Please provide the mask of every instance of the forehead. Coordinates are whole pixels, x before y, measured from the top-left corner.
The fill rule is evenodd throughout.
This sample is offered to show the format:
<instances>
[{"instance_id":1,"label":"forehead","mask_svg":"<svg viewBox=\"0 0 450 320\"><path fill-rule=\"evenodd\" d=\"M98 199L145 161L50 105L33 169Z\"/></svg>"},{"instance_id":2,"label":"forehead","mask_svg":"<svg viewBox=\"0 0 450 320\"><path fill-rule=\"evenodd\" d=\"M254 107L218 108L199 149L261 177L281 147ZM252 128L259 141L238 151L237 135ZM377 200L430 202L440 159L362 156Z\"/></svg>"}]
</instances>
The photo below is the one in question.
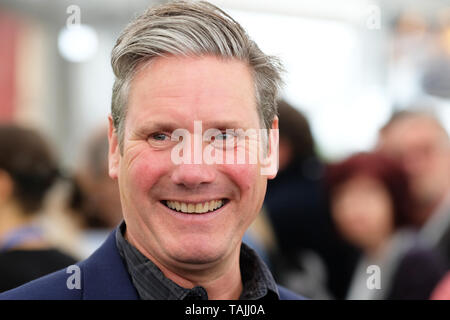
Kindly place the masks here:
<instances>
[{"instance_id":1,"label":"forehead","mask_svg":"<svg viewBox=\"0 0 450 320\"><path fill-rule=\"evenodd\" d=\"M422 144L434 144L448 139L447 134L434 119L423 117L408 117L400 120L387 130L385 136L386 143L396 145L404 148L411 145Z\"/></svg>"},{"instance_id":2,"label":"forehead","mask_svg":"<svg viewBox=\"0 0 450 320\"><path fill-rule=\"evenodd\" d=\"M354 175L348 179L348 183L354 185L362 185L370 187L377 187L382 186L382 184L379 179L369 174L365 173L360 173Z\"/></svg>"},{"instance_id":3,"label":"forehead","mask_svg":"<svg viewBox=\"0 0 450 320\"><path fill-rule=\"evenodd\" d=\"M205 121L217 119L252 123L258 119L257 115L255 93L253 78L248 65L241 61L234 59L223 59L211 56L195 57L183 57L172 56L156 58L140 68L132 82L129 97L128 114L139 114L138 120L149 118L156 121L160 118L170 117L175 121L179 120L188 121L201 120Z\"/></svg>"},{"instance_id":4,"label":"forehead","mask_svg":"<svg viewBox=\"0 0 450 320\"><path fill-rule=\"evenodd\" d=\"M353 194L358 195L362 194L367 195L367 192L371 192L375 193L382 192L384 193L387 192L386 186L378 179L368 174L360 173L362 174L357 174L350 177L335 189L334 196L339 196Z\"/></svg>"}]
</instances>

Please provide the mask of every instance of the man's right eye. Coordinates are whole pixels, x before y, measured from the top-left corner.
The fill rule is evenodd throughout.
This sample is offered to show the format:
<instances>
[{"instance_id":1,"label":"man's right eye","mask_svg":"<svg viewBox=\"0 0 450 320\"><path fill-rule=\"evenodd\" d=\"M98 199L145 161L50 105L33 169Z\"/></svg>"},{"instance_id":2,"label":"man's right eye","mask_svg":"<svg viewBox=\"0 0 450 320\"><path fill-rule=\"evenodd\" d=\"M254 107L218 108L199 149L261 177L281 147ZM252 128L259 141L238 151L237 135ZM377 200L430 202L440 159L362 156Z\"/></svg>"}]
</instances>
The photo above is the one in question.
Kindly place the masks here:
<instances>
[{"instance_id":1,"label":"man's right eye","mask_svg":"<svg viewBox=\"0 0 450 320\"><path fill-rule=\"evenodd\" d=\"M169 139L168 135L167 135L163 133L156 133L151 135L150 134L149 139L151 139L159 141L164 141L168 139Z\"/></svg>"},{"instance_id":2,"label":"man's right eye","mask_svg":"<svg viewBox=\"0 0 450 320\"><path fill-rule=\"evenodd\" d=\"M148 143L152 146L154 147L158 147L158 148L167 146L171 139L169 134L158 132L159 133L150 134L147 139Z\"/></svg>"}]
</instances>

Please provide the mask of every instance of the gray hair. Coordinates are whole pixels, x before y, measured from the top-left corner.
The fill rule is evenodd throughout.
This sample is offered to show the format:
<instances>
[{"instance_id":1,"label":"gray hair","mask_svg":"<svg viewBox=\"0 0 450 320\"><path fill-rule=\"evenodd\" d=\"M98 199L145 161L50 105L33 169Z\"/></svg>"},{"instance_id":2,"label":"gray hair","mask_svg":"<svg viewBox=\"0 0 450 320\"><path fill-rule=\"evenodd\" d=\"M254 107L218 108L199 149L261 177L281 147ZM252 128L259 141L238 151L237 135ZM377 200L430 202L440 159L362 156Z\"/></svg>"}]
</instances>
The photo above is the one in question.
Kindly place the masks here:
<instances>
[{"instance_id":1,"label":"gray hair","mask_svg":"<svg viewBox=\"0 0 450 320\"><path fill-rule=\"evenodd\" d=\"M207 2L174 1L167 4L149 8L129 24L120 35L112 51L111 64L116 78L113 86L111 110L114 127L118 135L120 151L123 151L123 144L124 126L129 89L134 76L141 66L153 58L174 55L190 56L213 55L225 58L234 58L247 63L252 71L255 85L255 96L262 129L270 129L274 118L277 114L277 107L276 100L282 82L281 73L283 69L281 63L276 57L265 55L249 37L243 28L232 18L226 13L217 7Z\"/></svg>"}]
</instances>

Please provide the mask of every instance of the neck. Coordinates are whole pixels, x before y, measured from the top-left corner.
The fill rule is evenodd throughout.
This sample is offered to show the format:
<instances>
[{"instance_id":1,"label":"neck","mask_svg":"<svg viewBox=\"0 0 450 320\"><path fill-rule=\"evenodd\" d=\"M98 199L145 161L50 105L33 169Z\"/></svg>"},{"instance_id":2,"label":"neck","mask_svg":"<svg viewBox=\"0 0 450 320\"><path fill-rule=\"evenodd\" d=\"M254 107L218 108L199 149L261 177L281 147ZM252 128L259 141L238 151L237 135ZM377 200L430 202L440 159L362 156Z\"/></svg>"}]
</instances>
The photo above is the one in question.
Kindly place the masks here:
<instances>
[{"instance_id":1,"label":"neck","mask_svg":"<svg viewBox=\"0 0 450 320\"><path fill-rule=\"evenodd\" d=\"M182 264L174 264L170 265L162 263L156 259L146 250L141 246L125 231L125 238L160 269L166 277L182 287L187 288L192 288L198 286L204 287L208 294L208 299L213 300L235 300L239 299L242 289L242 283L239 263L240 245L226 258L222 261L209 264L200 265Z\"/></svg>"},{"instance_id":2,"label":"neck","mask_svg":"<svg viewBox=\"0 0 450 320\"><path fill-rule=\"evenodd\" d=\"M22 212L18 205L11 201L3 204L0 208L0 238L1 238L10 231L28 224L32 222L32 217L28 216Z\"/></svg>"},{"instance_id":3,"label":"neck","mask_svg":"<svg viewBox=\"0 0 450 320\"><path fill-rule=\"evenodd\" d=\"M424 225L427 221L436 211L450 193L448 192L444 192L443 194L438 197L437 197L432 201L424 201L421 203L417 203L416 206L415 221L416 219L415 224L420 227Z\"/></svg>"},{"instance_id":4,"label":"neck","mask_svg":"<svg viewBox=\"0 0 450 320\"><path fill-rule=\"evenodd\" d=\"M382 257L386 247L390 239L390 237L386 237L367 247L366 250L367 256L371 259L377 260L381 257Z\"/></svg>"}]
</instances>

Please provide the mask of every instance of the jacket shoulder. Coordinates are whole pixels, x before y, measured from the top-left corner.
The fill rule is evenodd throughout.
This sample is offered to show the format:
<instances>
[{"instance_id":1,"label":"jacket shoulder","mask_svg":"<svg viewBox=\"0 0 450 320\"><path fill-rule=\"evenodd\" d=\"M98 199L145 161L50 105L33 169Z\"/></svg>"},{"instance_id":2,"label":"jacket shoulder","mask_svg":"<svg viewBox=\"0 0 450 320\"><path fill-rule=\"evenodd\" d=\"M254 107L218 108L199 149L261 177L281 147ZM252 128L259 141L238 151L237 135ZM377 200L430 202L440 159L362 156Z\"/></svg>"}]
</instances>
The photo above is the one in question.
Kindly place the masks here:
<instances>
[{"instance_id":1,"label":"jacket shoulder","mask_svg":"<svg viewBox=\"0 0 450 320\"><path fill-rule=\"evenodd\" d=\"M73 272L68 272L69 268L65 268L27 283L16 288L0 293L0 300L76 300L81 299L81 290L76 288L70 289L68 285L68 281L72 273Z\"/></svg>"},{"instance_id":2,"label":"jacket shoulder","mask_svg":"<svg viewBox=\"0 0 450 320\"><path fill-rule=\"evenodd\" d=\"M77 300L81 299L86 300L134 300L138 299L138 295L115 244L115 230L113 230L105 241L90 257L76 264L23 285L22 286L0 294L0 299L19 300ZM75 277L76 272L79 272L79 278ZM77 279L80 283L77 287ZM78 266L79 270L74 266Z\"/></svg>"},{"instance_id":3,"label":"jacket shoulder","mask_svg":"<svg viewBox=\"0 0 450 320\"><path fill-rule=\"evenodd\" d=\"M308 299L282 286L278 285L278 289L280 300L305 300Z\"/></svg>"}]
</instances>

